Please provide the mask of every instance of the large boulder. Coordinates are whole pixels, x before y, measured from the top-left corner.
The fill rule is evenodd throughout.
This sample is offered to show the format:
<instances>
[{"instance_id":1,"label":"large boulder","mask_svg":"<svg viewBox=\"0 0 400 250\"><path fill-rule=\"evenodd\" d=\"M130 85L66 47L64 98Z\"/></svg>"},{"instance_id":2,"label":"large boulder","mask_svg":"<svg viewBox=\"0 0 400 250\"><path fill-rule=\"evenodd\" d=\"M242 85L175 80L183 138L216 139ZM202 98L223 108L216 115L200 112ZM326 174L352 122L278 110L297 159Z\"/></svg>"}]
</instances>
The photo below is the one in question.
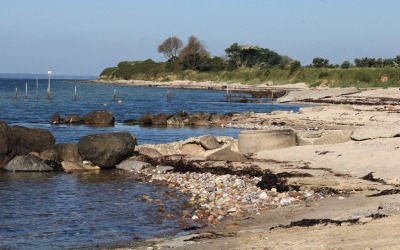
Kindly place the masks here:
<instances>
[{"instance_id":1,"label":"large boulder","mask_svg":"<svg viewBox=\"0 0 400 250\"><path fill-rule=\"evenodd\" d=\"M197 144L192 143L188 143L183 145L181 151L183 155L192 156L202 156L204 152L205 151L203 147Z\"/></svg>"},{"instance_id":2,"label":"large boulder","mask_svg":"<svg viewBox=\"0 0 400 250\"><path fill-rule=\"evenodd\" d=\"M168 115L164 113L159 113L161 114L157 114L153 116L152 125L166 126L167 124Z\"/></svg>"},{"instance_id":3,"label":"large boulder","mask_svg":"<svg viewBox=\"0 0 400 250\"><path fill-rule=\"evenodd\" d=\"M9 162L7 164L4 168L9 171L22 171L33 172L54 171L54 169L49 166L38 159L37 157L29 155L24 155L22 156L17 156L15 157Z\"/></svg>"},{"instance_id":4,"label":"large boulder","mask_svg":"<svg viewBox=\"0 0 400 250\"><path fill-rule=\"evenodd\" d=\"M62 143L54 145L54 148L57 152L59 160L62 161L73 162L80 163L83 161L81 156L79 153L77 144L71 143Z\"/></svg>"},{"instance_id":5,"label":"large boulder","mask_svg":"<svg viewBox=\"0 0 400 250\"><path fill-rule=\"evenodd\" d=\"M80 139L78 145L78 150L83 159L90 161L94 164L102 168L113 168L119 163L123 160L133 155L134 148L137 144L136 138L128 132L116 132L114 133L106 133L91 135L86 136Z\"/></svg>"},{"instance_id":6,"label":"large boulder","mask_svg":"<svg viewBox=\"0 0 400 250\"><path fill-rule=\"evenodd\" d=\"M8 161L9 161L16 155L17 151L16 144L11 128L4 122L0 121L0 168L4 167Z\"/></svg>"},{"instance_id":7,"label":"large boulder","mask_svg":"<svg viewBox=\"0 0 400 250\"><path fill-rule=\"evenodd\" d=\"M68 115L64 120L64 123L67 124L76 124L74 125L84 124L85 122L81 117L77 115L71 114L72 115Z\"/></svg>"},{"instance_id":8,"label":"large boulder","mask_svg":"<svg viewBox=\"0 0 400 250\"><path fill-rule=\"evenodd\" d=\"M115 119L113 115L110 111L104 110L100 110L98 111L93 111L83 117L85 124L94 125L112 125L115 123Z\"/></svg>"},{"instance_id":9,"label":"large boulder","mask_svg":"<svg viewBox=\"0 0 400 250\"><path fill-rule=\"evenodd\" d=\"M20 126L10 126L11 129L14 136L17 149L17 155L25 155L31 152L41 152L45 150L53 147L55 143L55 139L51 132L47 130L38 128L28 128Z\"/></svg>"},{"instance_id":10,"label":"large boulder","mask_svg":"<svg viewBox=\"0 0 400 250\"><path fill-rule=\"evenodd\" d=\"M230 147L226 147L224 148L223 148L206 157L206 160L215 161L221 161L240 162L245 162L249 159L248 158L238 152L232 151Z\"/></svg>"},{"instance_id":11,"label":"large boulder","mask_svg":"<svg viewBox=\"0 0 400 250\"><path fill-rule=\"evenodd\" d=\"M142 115L139 120L139 124L148 125L152 125L153 123L153 121L154 115L150 113L146 113Z\"/></svg>"}]
</instances>

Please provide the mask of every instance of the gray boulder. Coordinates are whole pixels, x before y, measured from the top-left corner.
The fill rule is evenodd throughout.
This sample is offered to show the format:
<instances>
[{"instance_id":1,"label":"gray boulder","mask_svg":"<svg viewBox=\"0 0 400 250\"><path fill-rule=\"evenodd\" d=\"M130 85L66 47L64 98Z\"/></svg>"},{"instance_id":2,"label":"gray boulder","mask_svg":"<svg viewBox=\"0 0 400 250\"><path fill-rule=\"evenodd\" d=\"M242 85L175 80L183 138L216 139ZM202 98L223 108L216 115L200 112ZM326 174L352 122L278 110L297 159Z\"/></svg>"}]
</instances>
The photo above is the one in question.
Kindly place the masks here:
<instances>
[{"instance_id":1,"label":"gray boulder","mask_svg":"<svg viewBox=\"0 0 400 250\"><path fill-rule=\"evenodd\" d=\"M55 139L51 132L47 130L43 129L35 128L28 128L20 126L10 126L11 129L14 136L17 149L17 155L25 155L31 152L41 152L45 150L53 147L55 143Z\"/></svg>"},{"instance_id":2,"label":"gray boulder","mask_svg":"<svg viewBox=\"0 0 400 250\"><path fill-rule=\"evenodd\" d=\"M144 169L151 167L153 166L149 163L133 160L125 160L116 166L117 170L118 169L129 171L139 172Z\"/></svg>"},{"instance_id":3,"label":"gray boulder","mask_svg":"<svg viewBox=\"0 0 400 250\"><path fill-rule=\"evenodd\" d=\"M23 156L17 156L14 158L9 162L7 164L4 168L9 171L20 171L33 172L37 172L54 171L54 169L49 166L41 161L37 158L33 156L29 155L25 155Z\"/></svg>"},{"instance_id":4,"label":"gray boulder","mask_svg":"<svg viewBox=\"0 0 400 250\"><path fill-rule=\"evenodd\" d=\"M162 157L162 155L157 149L148 147L140 147L139 152L139 154L147 156L151 158L157 158Z\"/></svg>"},{"instance_id":5,"label":"gray boulder","mask_svg":"<svg viewBox=\"0 0 400 250\"><path fill-rule=\"evenodd\" d=\"M16 155L17 151L16 144L11 128L4 122L0 121L0 168L4 167L8 161L10 161Z\"/></svg>"},{"instance_id":6,"label":"gray boulder","mask_svg":"<svg viewBox=\"0 0 400 250\"><path fill-rule=\"evenodd\" d=\"M206 160L217 161L221 161L240 162L245 162L249 159L243 155L237 152L232 151L230 148L231 147L225 147L206 157Z\"/></svg>"},{"instance_id":7,"label":"gray boulder","mask_svg":"<svg viewBox=\"0 0 400 250\"><path fill-rule=\"evenodd\" d=\"M115 119L113 115L110 111L104 110L100 110L98 111L93 111L83 117L85 124L94 125L112 125L115 123Z\"/></svg>"},{"instance_id":8,"label":"gray boulder","mask_svg":"<svg viewBox=\"0 0 400 250\"><path fill-rule=\"evenodd\" d=\"M55 145L54 148L56 151L58 155L59 160L62 161L72 162L81 163L83 160L80 154L79 153L77 144L71 143L61 143Z\"/></svg>"},{"instance_id":9,"label":"gray boulder","mask_svg":"<svg viewBox=\"0 0 400 250\"><path fill-rule=\"evenodd\" d=\"M115 133L106 133L91 135L86 136L80 139L78 145L78 150L83 159L90 161L94 164L102 168L113 168L119 163L123 160L133 155L134 148L137 144L136 138L128 132L117 132Z\"/></svg>"},{"instance_id":10,"label":"gray boulder","mask_svg":"<svg viewBox=\"0 0 400 250\"><path fill-rule=\"evenodd\" d=\"M200 142L201 146L207 150L212 150L221 147L221 146L215 136L209 135L205 135L200 138Z\"/></svg>"}]
</instances>

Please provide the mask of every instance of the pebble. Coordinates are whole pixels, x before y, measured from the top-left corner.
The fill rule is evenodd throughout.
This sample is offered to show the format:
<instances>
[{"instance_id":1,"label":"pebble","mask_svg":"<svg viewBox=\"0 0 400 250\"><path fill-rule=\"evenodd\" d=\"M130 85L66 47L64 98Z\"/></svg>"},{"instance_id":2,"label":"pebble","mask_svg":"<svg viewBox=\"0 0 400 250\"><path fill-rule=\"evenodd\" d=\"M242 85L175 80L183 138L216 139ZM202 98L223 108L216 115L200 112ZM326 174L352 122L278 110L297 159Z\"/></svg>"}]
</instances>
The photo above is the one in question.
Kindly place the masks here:
<instances>
[{"instance_id":1,"label":"pebble","mask_svg":"<svg viewBox=\"0 0 400 250\"><path fill-rule=\"evenodd\" d=\"M185 173L165 172L153 172L148 182L160 182L165 183L171 188L192 195L188 201L192 209L190 213L183 216L199 223L210 224L216 223L228 216L242 216L246 213L256 213L261 210L283 206L287 206L297 201L304 200L304 197L313 198L311 197L321 198L318 194L308 190L300 191L294 191L279 193L274 187L270 190L263 190L255 185L261 180L261 177L238 176L229 174L223 175L216 175L209 173L201 173L189 172ZM141 198L148 201L152 200L146 195Z\"/></svg>"}]
</instances>

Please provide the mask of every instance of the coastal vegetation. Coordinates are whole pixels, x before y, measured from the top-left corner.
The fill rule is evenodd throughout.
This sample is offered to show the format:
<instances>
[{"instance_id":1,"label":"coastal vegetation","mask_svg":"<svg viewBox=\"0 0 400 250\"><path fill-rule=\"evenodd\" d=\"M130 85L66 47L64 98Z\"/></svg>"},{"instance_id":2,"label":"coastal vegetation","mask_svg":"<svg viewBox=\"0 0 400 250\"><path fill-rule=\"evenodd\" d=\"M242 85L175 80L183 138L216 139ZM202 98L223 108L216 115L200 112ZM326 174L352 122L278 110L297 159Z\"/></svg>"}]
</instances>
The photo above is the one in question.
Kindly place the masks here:
<instances>
[{"instance_id":1,"label":"coastal vegetation","mask_svg":"<svg viewBox=\"0 0 400 250\"><path fill-rule=\"evenodd\" d=\"M248 84L272 84L276 85L288 83L305 82L312 86L346 87L350 86L361 87L381 87L400 86L400 55L393 58L356 58L353 63L349 61L334 65L329 63L329 59L319 57L315 57L310 65L303 66L300 62L285 55L281 55L274 51L269 49L251 45L240 45L236 43L225 49L225 56L213 56L208 52L204 43L195 36L189 37L186 46L177 36L171 36L159 45L157 49L166 58L166 62L156 62L150 59L142 61L122 61L115 67L106 68L100 75L101 79L115 80L119 79L130 80L166 81L180 80L226 82L230 83L237 82Z\"/></svg>"}]
</instances>

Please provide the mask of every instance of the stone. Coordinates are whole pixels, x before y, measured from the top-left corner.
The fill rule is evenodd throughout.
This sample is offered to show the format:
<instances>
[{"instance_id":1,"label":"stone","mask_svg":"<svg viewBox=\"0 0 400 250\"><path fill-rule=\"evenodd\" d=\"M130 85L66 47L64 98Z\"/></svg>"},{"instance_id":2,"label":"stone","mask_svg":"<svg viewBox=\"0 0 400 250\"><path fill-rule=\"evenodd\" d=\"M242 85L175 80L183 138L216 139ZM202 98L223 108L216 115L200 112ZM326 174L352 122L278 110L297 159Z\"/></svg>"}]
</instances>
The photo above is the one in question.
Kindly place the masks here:
<instances>
[{"instance_id":1,"label":"stone","mask_svg":"<svg viewBox=\"0 0 400 250\"><path fill-rule=\"evenodd\" d=\"M223 148L206 157L206 160L217 161L221 161L240 162L245 162L249 159L243 155L237 152L232 151L230 148L231 147L227 147Z\"/></svg>"},{"instance_id":2,"label":"stone","mask_svg":"<svg viewBox=\"0 0 400 250\"><path fill-rule=\"evenodd\" d=\"M334 96L338 97L337 96L353 94L361 92L359 89L355 88L328 88L330 89L314 90L302 90L292 91L288 92L285 96L278 98L278 100L277 101L281 103L298 101L310 99L320 99Z\"/></svg>"},{"instance_id":3,"label":"stone","mask_svg":"<svg viewBox=\"0 0 400 250\"><path fill-rule=\"evenodd\" d=\"M172 172L174 169L174 167L170 166L157 166L155 170L157 174L164 174L168 172Z\"/></svg>"},{"instance_id":4,"label":"stone","mask_svg":"<svg viewBox=\"0 0 400 250\"><path fill-rule=\"evenodd\" d=\"M0 121L0 168L4 167L17 153L17 147L15 139L12 131L10 127L4 122Z\"/></svg>"},{"instance_id":5,"label":"stone","mask_svg":"<svg viewBox=\"0 0 400 250\"><path fill-rule=\"evenodd\" d=\"M205 150L200 145L191 143L186 144L182 145L182 147L181 151L183 155L194 156L202 156Z\"/></svg>"},{"instance_id":6,"label":"stone","mask_svg":"<svg viewBox=\"0 0 400 250\"><path fill-rule=\"evenodd\" d=\"M221 146L215 136L209 135L205 135L200 138L200 142L201 146L207 150L212 150L221 147Z\"/></svg>"},{"instance_id":7,"label":"stone","mask_svg":"<svg viewBox=\"0 0 400 250\"><path fill-rule=\"evenodd\" d=\"M139 120L139 123L145 125L152 125L153 123L153 121L154 115L150 113L146 113L142 115Z\"/></svg>"},{"instance_id":8,"label":"stone","mask_svg":"<svg viewBox=\"0 0 400 250\"><path fill-rule=\"evenodd\" d=\"M154 115L152 121L152 125L164 126L168 125L167 124L168 115L164 113L162 113Z\"/></svg>"},{"instance_id":9,"label":"stone","mask_svg":"<svg viewBox=\"0 0 400 250\"><path fill-rule=\"evenodd\" d=\"M9 171L13 171L38 172L43 172L54 171L54 169L49 166L38 159L37 157L29 155L24 155L22 156L17 156L13 158L10 162L8 162L4 168L5 169Z\"/></svg>"},{"instance_id":10,"label":"stone","mask_svg":"<svg viewBox=\"0 0 400 250\"><path fill-rule=\"evenodd\" d=\"M84 171L100 170L100 167L96 166L87 165L82 163L65 161L63 161L61 162L62 170L66 172Z\"/></svg>"},{"instance_id":11,"label":"stone","mask_svg":"<svg viewBox=\"0 0 400 250\"><path fill-rule=\"evenodd\" d=\"M57 112L56 114L53 114L50 120L50 123L53 124L60 124L62 121L60 116Z\"/></svg>"},{"instance_id":12,"label":"stone","mask_svg":"<svg viewBox=\"0 0 400 250\"><path fill-rule=\"evenodd\" d=\"M152 165L149 163L139 161L131 160L125 160L116 166L117 169L125 170L128 171L139 172L144 169L147 168L151 167Z\"/></svg>"},{"instance_id":13,"label":"stone","mask_svg":"<svg viewBox=\"0 0 400 250\"><path fill-rule=\"evenodd\" d=\"M104 110L99 110L97 111L93 111L83 117L85 124L94 125L114 125L115 121L115 119L113 115L110 111Z\"/></svg>"},{"instance_id":14,"label":"stone","mask_svg":"<svg viewBox=\"0 0 400 250\"><path fill-rule=\"evenodd\" d=\"M51 132L47 130L38 128L28 128L20 126L10 126L11 129L14 136L17 149L17 155L25 155L31 152L41 152L45 150L53 147L55 143L55 139Z\"/></svg>"},{"instance_id":15,"label":"stone","mask_svg":"<svg viewBox=\"0 0 400 250\"><path fill-rule=\"evenodd\" d=\"M113 168L123 160L133 155L134 148L137 144L136 138L131 134L127 132L114 132L106 133L91 135L86 136L80 139L78 145L78 150L83 159L90 161L96 165L100 166L102 168Z\"/></svg>"},{"instance_id":16,"label":"stone","mask_svg":"<svg viewBox=\"0 0 400 250\"><path fill-rule=\"evenodd\" d=\"M78 125L80 124L84 124L84 121L80 116L72 114L73 115L69 115L64 119L64 123L69 124L74 124Z\"/></svg>"},{"instance_id":17,"label":"stone","mask_svg":"<svg viewBox=\"0 0 400 250\"><path fill-rule=\"evenodd\" d=\"M48 149L43 151L39 154L38 153L38 157L39 157L44 160L57 161L59 161L59 156L57 152L54 148L50 148L52 149Z\"/></svg>"},{"instance_id":18,"label":"stone","mask_svg":"<svg viewBox=\"0 0 400 250\"><path fill-rule=\"evenodd\" d=\"M238 138L238 142L239 152L244 154L251 153L255 153L267 150L271 150L284 148L296 146L296 135L294 131L289 129L283 130L244 130L239 133Z\"/></svg>"},{"instance_id":19,"label":"stone","mask_svg":"<svg viewBox=\"0 0 400 250\"><path fill-rule=\"evenodd\" d=\"M162 155L157 149L148 147L140 147L138 152L139 154L147 156L151 158L157 158L162 157Z\"/></svg>"},{"instance_id":20,"label":"stone","mask_svg":"<svg viewBox=\"0 0 400 250\"><path fill-rule=\"evenodd\" d=\"M80 163L82 162L82 158L80 154L79 153L77 144L71 143L61 143L55 145L54 148L56 151L58 155L60 161L75 162Z\"/></svg>"}]
</instances>

